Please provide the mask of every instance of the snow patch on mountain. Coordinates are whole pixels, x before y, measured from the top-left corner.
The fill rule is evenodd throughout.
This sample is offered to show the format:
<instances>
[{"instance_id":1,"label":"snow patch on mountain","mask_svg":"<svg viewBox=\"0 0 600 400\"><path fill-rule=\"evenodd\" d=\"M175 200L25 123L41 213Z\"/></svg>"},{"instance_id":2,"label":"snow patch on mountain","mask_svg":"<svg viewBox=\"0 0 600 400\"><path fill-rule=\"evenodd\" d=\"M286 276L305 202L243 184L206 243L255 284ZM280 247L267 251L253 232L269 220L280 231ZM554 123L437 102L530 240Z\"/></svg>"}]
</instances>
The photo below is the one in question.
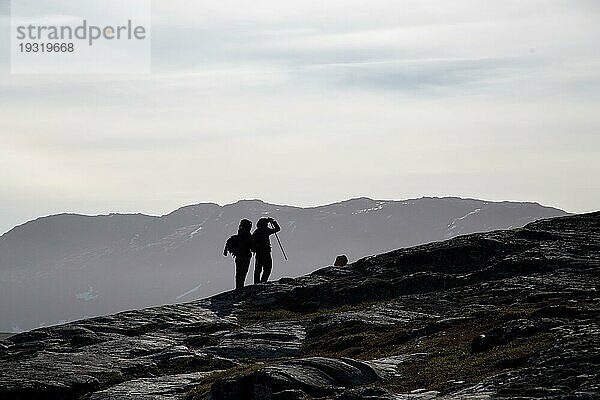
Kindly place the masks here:
<instances>
[{"instance_id":1,"label":"snow patch on mountain","mask_svg":"<svg viewBox=\"0 0 600 400\"><path fill-rule=\"evenodd\" d=\"M454 230L456 227L457 222L461 221L467 218L472 215L474 215L480 212L482 210L478 208L474 210L461 217L453 219L453 221L449 224L448 225L448 229L450 230Z\"/></svg>"},{"instance_id":2,"label":"snow patch on mountain","mask_svg":"<svg viewBox=\"0 0 600 400\"><path fill-rule=\"evenodd\" d=\"M352 215L356 215L376 211L382 210L384 205L385 205L385 202L377 202L377 204L376 206L364 209L357 210L353 212L352 211Z\"/></svg>"}]
</instances>

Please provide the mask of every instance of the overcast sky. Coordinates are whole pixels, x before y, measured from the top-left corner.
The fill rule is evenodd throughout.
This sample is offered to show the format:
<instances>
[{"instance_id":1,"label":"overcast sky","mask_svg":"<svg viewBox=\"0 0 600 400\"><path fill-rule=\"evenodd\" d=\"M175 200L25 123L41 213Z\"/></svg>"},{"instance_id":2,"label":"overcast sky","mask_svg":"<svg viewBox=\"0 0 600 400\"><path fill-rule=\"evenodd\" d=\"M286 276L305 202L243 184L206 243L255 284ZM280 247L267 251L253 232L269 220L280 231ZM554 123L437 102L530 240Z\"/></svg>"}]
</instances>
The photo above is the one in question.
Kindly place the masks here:
<instances>
[{"instance_id":1,"label":"overcast sky","mask_svg":"<svg viewBox=\"0 0 600 400\"><path fill-rule=\"evenodd\" d=\"M208 201L227 203L248 197L295 205L316 205L359 196L387 199L453 195L487 199L533 201L575 212L598 210L600 196L600 2L595 0L453 0L219 1L174 0L154 2L152 36L152 75L10 75L6 61L7 34L0 39L3 65L0 74L0 233L35 217L60 212L102 213L115 212L165 213L186 204Z\"/></svg>"}]
</instances>

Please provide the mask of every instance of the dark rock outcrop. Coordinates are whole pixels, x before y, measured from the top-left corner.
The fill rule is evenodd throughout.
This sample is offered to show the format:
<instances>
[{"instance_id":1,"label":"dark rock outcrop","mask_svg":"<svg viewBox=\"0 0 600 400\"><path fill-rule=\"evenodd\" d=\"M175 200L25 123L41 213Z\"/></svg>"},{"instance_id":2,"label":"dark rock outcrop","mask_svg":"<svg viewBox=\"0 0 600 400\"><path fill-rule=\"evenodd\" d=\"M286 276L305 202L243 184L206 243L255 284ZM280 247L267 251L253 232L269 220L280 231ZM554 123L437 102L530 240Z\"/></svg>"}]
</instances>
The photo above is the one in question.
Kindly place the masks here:
<instances>
[{"instance_id":1,"label":"dark rock outcrop","mask_svg":"<svg viewBox=\"0 0 600 400\"><path fill-rule=\"evenodd\" d=\"M0 348L0 399L204 399L414 399L557 398L590 399L600 397L600 212L535 222L521 229L477 234L366 258L348 266L324 268L304 277L251 286L195 302L133 311L40 329L8 338Z\"/></svg>"},{"instance_id":2,"label":"dark rock outcrop","mask_svg":"<svg viewBox=\"0 0 600 400\"><path fill-rule=\"evenodd\" d=\"M212 396L216 398L241 399L272 398L305 398L306 396L317 397L331 396L346 389L378 382L381 377L376 368L362 362L346 358L338 359L315 357L316 358L295 359L275 365L262 368L246 376L218 380L212 389Z\"/></svg>"}]
</instances>

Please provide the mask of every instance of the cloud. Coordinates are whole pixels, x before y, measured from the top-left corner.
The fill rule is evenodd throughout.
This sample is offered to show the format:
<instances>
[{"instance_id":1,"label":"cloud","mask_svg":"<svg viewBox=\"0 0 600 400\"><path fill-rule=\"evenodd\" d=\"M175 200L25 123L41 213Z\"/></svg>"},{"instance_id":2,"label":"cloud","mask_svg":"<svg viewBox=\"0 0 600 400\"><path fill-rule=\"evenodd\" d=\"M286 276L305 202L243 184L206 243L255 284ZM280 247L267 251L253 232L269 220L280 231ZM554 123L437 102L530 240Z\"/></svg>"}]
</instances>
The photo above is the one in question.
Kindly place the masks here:
<instances>
[{"instance_id":1,"label":"cloud","mask_svg":"<svg viewBox=\"0 0 600 400\"><path fill-rule=\"evenodd\" d=\"M577 211L594 209L600 198L600 189L592 178L600 171L596 153L600 145L600 120L596 108L600 96L598 6L592 1L454 1L448 4L431 0L323 1L243 1L205 2L176 0L154 2L153 53L154 74L148 76L126 75L12 75L0 72L0 165L4 216L0 216L0 228L43 213L63 211L141 211L160 214L187 202L207 200L227 203L247 196L293 204L316 204L358 195L393 198L448 194L499 199L535 200Z\"/></svg>"}]
</instances>

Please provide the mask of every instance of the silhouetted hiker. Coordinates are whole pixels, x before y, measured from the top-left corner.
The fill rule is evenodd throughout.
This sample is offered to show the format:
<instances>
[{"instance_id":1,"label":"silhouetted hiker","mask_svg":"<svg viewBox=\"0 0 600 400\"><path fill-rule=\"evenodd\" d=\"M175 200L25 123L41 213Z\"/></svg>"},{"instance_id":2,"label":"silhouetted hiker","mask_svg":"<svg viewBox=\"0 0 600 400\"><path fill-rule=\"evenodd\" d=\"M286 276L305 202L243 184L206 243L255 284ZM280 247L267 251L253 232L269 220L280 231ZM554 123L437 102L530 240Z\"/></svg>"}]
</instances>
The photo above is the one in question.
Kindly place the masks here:
<instances>
[{"instance_id":1,"label":"silhouetted hiker","mask_svg":"<svg viewBox=\"0 0 600 400\"><path fill-rule=\"evenodd\" d=\"M230 253L234 256L236 269L235 284L236 289L244 287L246 276L248 272L252 256L253 244L253 240L251 232L252 222L246 219L242 219L240 222L237 234L232 236L227 240L223 254L226 256Z\"/></svg>"},{"instance_id":2,"label":"silhouetted hiker","mask_svg":"<svg viewBox=\"0 0 600 400\"><path fill-rule=\"evenodd\" d=\"M253 241L254 251L256 255L255 262L254 279L254 283L267 282L272 270L272 263L270 239L270 235L274 234L280 231L281 229L277 222L272 218L260 218L256 225L257 227L252 235ZM271 223L273 227L269 227L269 223Z\"/></svg>"},{"instance_id":3,"label":"silhouetted hiker","mask_svg":"<svg viewBox=\"0 0 600 400\"><path fill-rule=\"evenodd\" d=\"M335 259L334 266L342 267L347 266L348 262L348 259L346 255L340 255Z\"/></svg>"}]
</instances>

